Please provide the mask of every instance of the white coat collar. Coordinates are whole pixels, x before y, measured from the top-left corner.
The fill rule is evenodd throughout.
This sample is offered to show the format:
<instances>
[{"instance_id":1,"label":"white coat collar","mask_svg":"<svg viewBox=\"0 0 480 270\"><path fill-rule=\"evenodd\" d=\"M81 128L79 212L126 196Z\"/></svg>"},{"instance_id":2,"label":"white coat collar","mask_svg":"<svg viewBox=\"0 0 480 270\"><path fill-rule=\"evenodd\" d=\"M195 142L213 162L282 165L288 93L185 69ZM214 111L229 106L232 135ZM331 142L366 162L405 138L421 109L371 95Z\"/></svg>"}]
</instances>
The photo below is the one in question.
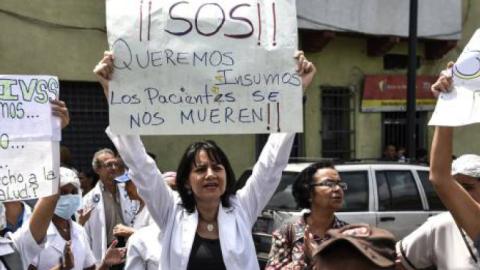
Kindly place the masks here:
<instances>
[{"instance_id":1,"label":"white coat collar","mask_svg":"<svg viewBox=\"0 0 480 270\"><path fill-rule=\"evenodd\" d=\"M235 236L236 232L235 217L234 212L234 207L230 207L226 208L220 202L217 220L219 232L220 243L222 250L226 250L227 247L234 247L236 238ZM182 222L182 239L181 248L183 254L190 254L193 244L196 233L199 218L197 208L193 213L189 213L184 209L182 214L184 215L185 222ZM182 264L187 263L190 256L182 256L182 260L186 260L186 262L182 262ZM222 236L228 236L230 237L221 237Z\"/></svg>"},{"instance_id":2,"label":"white coat collar","mask_svg":"<svg viewBox=\"0 0 480 270\"><path fill-rule=\"evenodd\" d=\"M103 196L102 192L104 188L104 187L100 180L99 181L92 191L91 190L91 195L89 199L91 204L96 206L101 205L103 209Z\"/></svg>"},{"instance_id":3,"label":"white coat collar","mask_svg":"<svg viewBox=\"0 0 480 270\"><path fill-rule=\"evenodd\" d=\"M192 213L188 213L185 208L182 212L185 222L182 222L182 236L181 249L183 254L190 254L195 236L198 224L198 211L196 210ZM185 266L188 262L190 256L182 256L182 260L181 264Z\"/></svg>"},{"instance_id":4,"label":"white coat collar","mask_svg":"<svg viewBox=\"0 0 480 270\"><path fill-rule=\"evenodd\" d=\"M227 260L231 257L227 255L231 252L229 249L236 246L237 239L236 230L236 217L234 213L234 208L233 206L226 208L220 204L218 216L217 221L218 219L218 228L220 236L229 236L227 237L220 237L220 243L223 254L223 259L226 266L232 264Z\"/></svg>"}]
</instances>

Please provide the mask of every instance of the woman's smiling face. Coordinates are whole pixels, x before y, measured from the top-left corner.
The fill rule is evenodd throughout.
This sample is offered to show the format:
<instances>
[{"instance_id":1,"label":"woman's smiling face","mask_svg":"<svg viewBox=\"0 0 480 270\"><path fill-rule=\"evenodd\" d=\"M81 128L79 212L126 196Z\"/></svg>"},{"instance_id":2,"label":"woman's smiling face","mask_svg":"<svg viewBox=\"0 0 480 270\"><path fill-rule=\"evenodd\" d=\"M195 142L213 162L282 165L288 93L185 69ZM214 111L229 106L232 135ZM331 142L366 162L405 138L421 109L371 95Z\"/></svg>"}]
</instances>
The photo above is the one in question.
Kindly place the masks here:
<instances>
[{"instance_id":1,"label":"woman's smiling face","mask_svg":"<svg viewBox=\"0 0 480 270\"><path fill-rule=\"evenodd\" d=\"M225 193L226 187L226 172L224 166L211 159L205 150L200 150L197 154L189 175L188 184L192 191L196 201L204 201L221 200L221 196Z\"/></svg>"}]
</instances>

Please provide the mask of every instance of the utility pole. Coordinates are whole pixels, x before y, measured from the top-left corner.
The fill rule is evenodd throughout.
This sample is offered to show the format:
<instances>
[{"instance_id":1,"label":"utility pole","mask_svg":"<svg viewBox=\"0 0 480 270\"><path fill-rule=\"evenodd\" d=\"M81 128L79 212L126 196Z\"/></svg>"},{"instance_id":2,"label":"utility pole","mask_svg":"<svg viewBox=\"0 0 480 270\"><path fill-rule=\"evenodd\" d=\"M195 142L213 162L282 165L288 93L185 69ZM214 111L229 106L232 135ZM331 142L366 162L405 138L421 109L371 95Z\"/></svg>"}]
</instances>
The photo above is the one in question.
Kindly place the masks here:
<instances>
[{"instance_id":1,"label":"utility pole","mask_svg":"<svg viewBox=\"0 0 480 270\"><path fill-rule=\"evenodd\" d=\"M418 0L410 0L409 27L408 52L409 57L407 76L407 124L406 133L407 150L408 156L411 160L415 158L416 150L416 129L415 131L416 123L416 78L417 60L416 56L417 42L417 32L418 10Z\"/></svg>"}]
</instances>

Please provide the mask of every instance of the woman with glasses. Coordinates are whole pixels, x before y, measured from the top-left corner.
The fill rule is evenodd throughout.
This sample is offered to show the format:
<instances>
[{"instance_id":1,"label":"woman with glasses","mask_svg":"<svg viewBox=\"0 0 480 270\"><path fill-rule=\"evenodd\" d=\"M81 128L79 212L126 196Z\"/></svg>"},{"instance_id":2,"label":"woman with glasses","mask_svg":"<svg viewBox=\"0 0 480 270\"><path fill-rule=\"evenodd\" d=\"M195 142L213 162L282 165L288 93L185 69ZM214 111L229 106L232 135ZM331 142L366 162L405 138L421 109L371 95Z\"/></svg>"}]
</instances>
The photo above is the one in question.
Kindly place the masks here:
<instances>
[{"instance_id":1,"label":"woman with glasses","mask_svg":"<svg viewBox=\"0 0 480 270\"><path fill-rule=\"evenodd\" d=\"M307 211L302 211L302 215L292 221L286 223L278 230L273 233L272 238L272 245L266 269L270 270L283 269L302 269L309 264L304 255L304 233L307 226L317 242L320 243L328 239L325 234L328 229L335 228L340 228L348 224L335 216L335 212L341 208L343 203L344 192L347 188L347 184L341 180L339 173L334 167L332 163L323 161L315 163L304 169L297 177L293 185L293 195L299 207Z\"/></svg>"}]
</instances>

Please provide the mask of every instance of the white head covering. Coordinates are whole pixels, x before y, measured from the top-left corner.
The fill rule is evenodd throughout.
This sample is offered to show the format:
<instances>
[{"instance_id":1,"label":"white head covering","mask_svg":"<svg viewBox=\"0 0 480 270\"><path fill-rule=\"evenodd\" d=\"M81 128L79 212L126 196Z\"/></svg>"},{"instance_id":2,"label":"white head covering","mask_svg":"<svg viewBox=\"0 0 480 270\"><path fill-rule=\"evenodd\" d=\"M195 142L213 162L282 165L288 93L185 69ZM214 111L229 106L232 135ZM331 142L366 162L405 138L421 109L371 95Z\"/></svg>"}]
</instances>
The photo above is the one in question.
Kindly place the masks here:
<instances>
[{"instance_id":1,"label":"white head covering","mask_svg":"<svg viewBox=\"0 0 480 270\"><path fill-rule=\"evenodd\" d=\"M452 166L452 175L461 174L472 177L479 178L480 178L480 156L472 154L465 154L453 161Z\"/></svg>"},{"instance_id":2,"label":"white head covering","mask_svg":"<svg viewBox=\"0 0 480 270\"><path fill-rule=\"evenodd\" d=\"M68 184L71 184L80 190L80 182L78 176L76 172L70 169L64 167L60 167L60 186L62 187Z\"/></svg>"}]
</instances>

